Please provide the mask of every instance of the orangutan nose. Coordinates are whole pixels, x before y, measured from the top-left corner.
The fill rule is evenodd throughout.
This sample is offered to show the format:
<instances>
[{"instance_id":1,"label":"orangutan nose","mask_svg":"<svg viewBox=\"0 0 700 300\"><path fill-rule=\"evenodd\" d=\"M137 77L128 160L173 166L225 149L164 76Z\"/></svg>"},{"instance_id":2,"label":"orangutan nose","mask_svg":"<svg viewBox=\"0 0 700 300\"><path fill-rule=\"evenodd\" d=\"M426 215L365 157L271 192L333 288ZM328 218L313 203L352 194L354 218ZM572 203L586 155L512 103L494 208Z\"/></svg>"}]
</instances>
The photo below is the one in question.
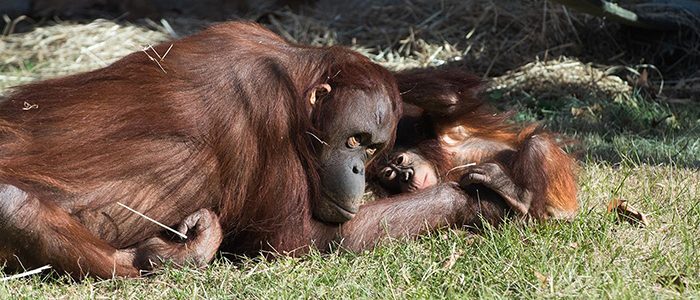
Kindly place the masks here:
<instances>
[{"instance_id":1,"label":"orangutan nose","mask_svg":"<svg viewBox=\"0 0 700 300\"><path fill-rule=\"evenodd\" d=\"M352 171L354 174L363 175L364 175L364 165L358 164L357 164L352 167Z\"/></svg>"},{"instance_id":2,"label":"orangutan nose","mask_svg":"<svg viewBox=\"0 0 700 300\"><path fill-rule=\"evenodd\" d=\"M401 171L401 180L406 183L410 181L414 174L414 173L413 169L406 169Z\"/></svg>"}]
</instances>

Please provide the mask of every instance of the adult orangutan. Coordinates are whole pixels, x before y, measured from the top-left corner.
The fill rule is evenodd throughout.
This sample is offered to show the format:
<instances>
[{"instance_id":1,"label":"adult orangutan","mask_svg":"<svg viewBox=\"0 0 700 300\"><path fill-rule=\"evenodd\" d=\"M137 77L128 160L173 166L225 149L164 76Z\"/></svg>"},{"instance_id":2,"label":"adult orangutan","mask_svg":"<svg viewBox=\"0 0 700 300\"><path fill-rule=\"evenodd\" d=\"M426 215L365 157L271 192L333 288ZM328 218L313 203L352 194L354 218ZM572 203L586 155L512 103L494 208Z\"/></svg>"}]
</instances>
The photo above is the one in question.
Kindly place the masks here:
<instances>
[{"instance_id":1,"label":"adult orangutan","mask_svg":"<svg viewBox=\"0 0 700 300\"><path fill-rule=\"evenodd\" d=\"M521 130L505 122L507 114L497 114L479 97L481 80L459 70L418 70L396 74L404 103L404 114L399 123L395 149L374 170L374 177L388 193L412 192L429 187L446 180L460 181L463 186L482 190L489 189L497 193L512 211L522 216L529 216L537 219L560 218L571 218L577 213L578 207L573 159L560 149L549 133L532 124ZM499 220L488 220L495 224Z\"/></svg>"},{"instance_id":2,"label":"adult orangutan","mask_svg":"<svg viewBox=\"0 0 700 300\"><path fill-rule=\"evenodd\" d=\"M503 214L504 204L487 190L478 196L452 183L441 183L420 192L359 204L365 189L365 167L376 154L392 146L401 108L399 92L393 75L357 53L340 47L319 48L293 45L260 26L248 23L224 23L171 43L166 43L132 54L104 68L90 72L35 83L15 88L0 104L0 258L10 269L38 267L45 264L76 277L138 276L153 258L207 262L219 246L226 252L251 253L267 249L298 256L313 246L325 252L333 242L355 251L371 247L385 237L412 237L438 227L468 225ZM182 243L174 242L159 226L130 211L127 207L175 228L189 237Z\"/></svg>"}]
</instances>

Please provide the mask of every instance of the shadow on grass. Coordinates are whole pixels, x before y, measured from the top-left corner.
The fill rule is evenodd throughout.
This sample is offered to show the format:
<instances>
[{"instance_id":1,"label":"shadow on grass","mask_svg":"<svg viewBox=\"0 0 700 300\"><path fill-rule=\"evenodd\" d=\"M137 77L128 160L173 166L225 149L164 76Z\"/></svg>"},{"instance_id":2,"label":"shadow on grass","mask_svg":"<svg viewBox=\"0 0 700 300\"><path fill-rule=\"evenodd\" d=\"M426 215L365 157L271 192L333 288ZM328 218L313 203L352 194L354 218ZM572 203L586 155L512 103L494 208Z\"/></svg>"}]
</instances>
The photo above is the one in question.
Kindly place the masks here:
<instances>
[{"instance_id":1,"label":"shadow on grass","mask_svg":"<svg viewBox=\"0 0 700 300\"><path fill-rule=\"evenodd\" d=\"M588 159L596 161L606 161L613 164L667 164L683 167L700 168L700 106L693 101L672 104L659 100L653 100L635 91L630 95L613 99L587 96L579 98L571 96L566 97L535 96L522 92L503 97L501 91L493 91L488 95L494 105L504 110L515 111L514 121L535 121L543 123L550 130L562 133L580 142L571 149ZM554 90L567 88L552 86Z\"/></svg>"}]
</instances>

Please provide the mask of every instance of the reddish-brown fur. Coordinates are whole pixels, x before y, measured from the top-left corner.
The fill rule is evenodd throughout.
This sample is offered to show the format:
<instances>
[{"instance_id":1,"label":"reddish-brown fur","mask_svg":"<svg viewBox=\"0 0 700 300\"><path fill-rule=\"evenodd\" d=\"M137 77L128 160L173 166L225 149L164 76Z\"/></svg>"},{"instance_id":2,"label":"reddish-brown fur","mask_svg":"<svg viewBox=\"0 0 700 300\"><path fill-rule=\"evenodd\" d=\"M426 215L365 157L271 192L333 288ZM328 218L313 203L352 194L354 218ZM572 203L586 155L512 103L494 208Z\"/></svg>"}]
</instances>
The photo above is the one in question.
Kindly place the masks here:
<instances>
[{"instance_id":1,"label":"reddish-brown fur","mask_svg":"<svg viewBox=\"0 0 700 300\"><path fill-rule=\"evenodd\" d=\"M171 259L179 263L193 258L197 264L208 261L223 239L222 250L238 254L269 250L298 255L315 246L325 252L333 242L354 251L369 248L386 237L412 237L439 227L477 224L482 218L494 219L506 209L498 201L482 200L453 183L442 183L418 193L380 200L361 206L351 219L342 223L319 222L317 209L326 203L320 173L333 165L319 166L323 153L345 145L343 132L375 126L367 137L383 136L376 147L390 148L401 108L398 90L393 75L356 53L339 47L317 48L292 45L262 27L247 23L224 23L192 36L134 53L105 68L91 72L39 82L16 88L0 105L0 260L12 268L31 268L46 264L77 277L137 276L154 259ZM119 202L190 235L184 245L162 235L162 228L119 206ZM331 93L313 100L319 86L331 86ZM353 172L364 179L364 167L355 165ZM360 154L370 149L362 143Z\"/></svg>"},{"instance_id":2,"label":"reddish-brown fur","mask_svg":"<svg viewBox=\"0 0 700 300\"><path fill-rule=\"evenodd\" d=\"M527 192L530 199L528 215L539 219L556 218L572 218L579 208L576 196L575 163L556 143L550 134L532 124L521 130L505 122L510 114L497 114L479 95L482 81L466 73L454 70L420 70L396 74L404 103L403 128L399 128L397 146L400 152L413 149L432 165L442 179L460 181L473 168L464 166L468 164L497 163L514 184Z\"/></svg>"},{"instance_id":3,"label":"reddish-brown fur","mask_svg":"<svg viewBox=\"0 0 700 300\"><path fill-rule=\"evenodd\" d=\"M310 106L303 101L314 85L329 81L338 86L347 85L366 90L386 89L391 101L398 99L392 75L358 54L336 47L321 49L290 45L278 36L254 24L231 23L213 27L205 32L173 42L171 52L160 62L148 58L165 54L172 43L164 43L144 52L136 52L103 69L22 86L9 95L0 108L0 182L16 187L27 195L15 195L14 200L26 202L12 229L1 229L6 232L36 227L41 233L34 241L50 253L30 250L37 255L23 257L25 267L37 263L48 263L74 274L90 273L107 278L113 272L114 250L133 246L158 234L161 228L122 208L117 201L170 225L177 224L199 208L210 208L217 213L224 231L229 233L228 243L244 250L272 248L289 251L309 245L316 231L331 231L334 227L311 221L309 203L318 193L315 154L311 144L317 142L307 133L315 130L310 118ZM115 269L117 275L136 275L135 270L129 267ZM35 225L25 224L25 216L48 221ZM23 110L25 103L36 105L35 109ZM7 239L4 244L29 244ZM70 253L55 253L62 249Z\"/></svg>"}]
</instances>

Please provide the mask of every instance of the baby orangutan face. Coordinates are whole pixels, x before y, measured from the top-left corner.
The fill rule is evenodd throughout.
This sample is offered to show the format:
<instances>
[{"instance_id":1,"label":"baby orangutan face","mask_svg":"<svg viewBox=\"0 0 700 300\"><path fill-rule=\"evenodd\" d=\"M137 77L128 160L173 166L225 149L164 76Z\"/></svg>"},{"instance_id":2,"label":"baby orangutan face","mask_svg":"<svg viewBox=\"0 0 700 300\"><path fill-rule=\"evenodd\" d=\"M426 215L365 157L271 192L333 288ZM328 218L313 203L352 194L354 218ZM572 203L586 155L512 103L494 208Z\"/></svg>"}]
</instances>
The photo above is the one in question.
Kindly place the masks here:
<instances>
[{"instance_id":1,"label":"baby orangutan face","mask_svg":"<svg viewBox=\"0 0 700 300\"><path fill-rule=\"evenodd\" d=\"M436 169L431 162L418 153L410 150L404 151L396 151L390 154L387 165L380 170L379 179L381 185L392 193L413 192L432 186L438 183L439 178Z\"/></svg>"}]
</instances>

